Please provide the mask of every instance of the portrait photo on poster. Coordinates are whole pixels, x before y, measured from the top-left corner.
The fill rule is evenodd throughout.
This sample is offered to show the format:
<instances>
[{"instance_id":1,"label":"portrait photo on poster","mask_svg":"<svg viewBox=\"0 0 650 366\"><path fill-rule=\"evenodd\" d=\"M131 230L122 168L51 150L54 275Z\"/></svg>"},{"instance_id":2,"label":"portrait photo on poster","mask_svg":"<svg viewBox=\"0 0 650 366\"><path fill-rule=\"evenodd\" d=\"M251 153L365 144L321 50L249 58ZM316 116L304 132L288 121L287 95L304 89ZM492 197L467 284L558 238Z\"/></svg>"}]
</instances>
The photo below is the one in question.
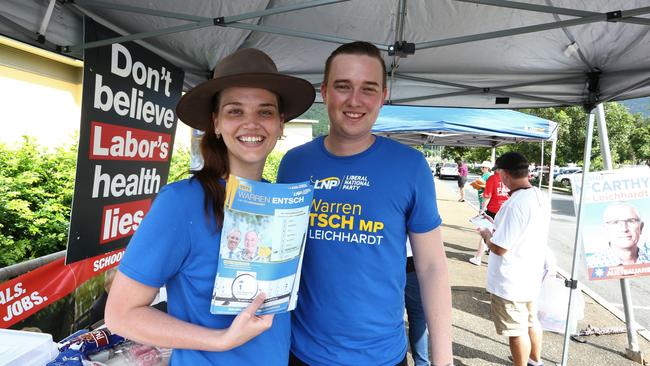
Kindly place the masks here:
<instances>
[{"instance_id":1,"label":"portrait photo on poster","mask_svg":"<svg viewBox=\"0 0 650 366\"><path fill-rule=\"evenodd\" d=\"M633 171L629 170L590 173L586 180L582 213L583 226L580 235L590 279L595 280L650 275L650 245L648 231L645 224L650 218L650 175L647 169Z\"/></svg>"}]
</instances>

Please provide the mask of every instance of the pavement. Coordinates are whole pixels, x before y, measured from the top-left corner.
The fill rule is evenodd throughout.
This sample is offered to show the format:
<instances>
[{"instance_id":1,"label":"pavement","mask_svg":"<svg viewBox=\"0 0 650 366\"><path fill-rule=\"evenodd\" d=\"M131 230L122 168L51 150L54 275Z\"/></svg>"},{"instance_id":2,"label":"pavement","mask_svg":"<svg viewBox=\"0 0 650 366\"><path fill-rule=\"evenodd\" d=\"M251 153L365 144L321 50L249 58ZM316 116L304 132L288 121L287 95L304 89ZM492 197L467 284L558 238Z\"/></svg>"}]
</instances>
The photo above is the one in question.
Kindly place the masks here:
<instances>
[{"instance_id":1,"label":"pavement","mask_svg":"<svg viewBox=\"0 0 650 366\"><path fill-rule=\"evenodd\" d=\"M483 264L477 267L467 261L476 251L479 237L468 219L476 214L476 209L465 202L458 202L458 192L450 189L436 180L437 200L439 210L443 219L442 232L448 262L453 309L452 314L454 365L461 366L504 365L512 365L507 337L496 335L493 323L490 319L490 294L485 291L487 276L487 256L483 256ZM626 357L626 350L629 346L626 333L619 334L595 335L580 337L585 343L569 340L567 365L574 366L640 365ZM588 290L584 293L585 307L585 317L577 323L577 331L586 329L588 325L603 329L623 329L626 324L609 309L613 308ZM564 335L544 331L542 357L546 366L560 365L564 346ZM642 336L638 336L638 345L643 357L650 353L650 342ZM409 365L413 364L409 354Z\"/></svg>"}]
</instances>

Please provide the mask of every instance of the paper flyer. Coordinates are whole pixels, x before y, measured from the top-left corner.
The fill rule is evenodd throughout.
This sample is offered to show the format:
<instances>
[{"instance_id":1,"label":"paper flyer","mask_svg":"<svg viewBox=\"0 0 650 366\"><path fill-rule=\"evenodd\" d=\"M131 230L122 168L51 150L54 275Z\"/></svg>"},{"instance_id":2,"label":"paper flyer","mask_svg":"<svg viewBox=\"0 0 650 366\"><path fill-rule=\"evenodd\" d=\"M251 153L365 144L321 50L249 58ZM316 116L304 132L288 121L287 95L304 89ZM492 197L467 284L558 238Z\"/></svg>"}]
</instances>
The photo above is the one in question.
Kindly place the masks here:
<instances>
[{"instance_id":1,"label":"paper flyer","mask_svg":"<svg viewBox=\"0 0 650 366\"><path fill-rule=\"evenodd\" d=\"M482 228L488 229L492 231L494 230L494 225L492 221L484 214L479 214L479 215L472 217L469 221L478 229L484 229Z\"/></svg>"},{"instance_id":2,"label":"paper flyer","mask_svg":"<svg viewBox=\"0 0 650 366\"><path fill-rule=\"evenodd\" d=\"M295 308L303 254L308 227L309 211L313 193L313 186L308 182L285 184L274 184L254 181L230 175L226 187L226 194L224 206L224 218L217 269L210 310L214 314L238 314L244 308L262 291L266 294L266 301L259 310L258 314L275 313L289 311Z\"/></svg>"},{"instance_id":3,"label":"paper flyer","mask_svg":"<svg viewBox=\"0 0 650 366\"><path fill-rule=\"evenodd\" d=\"M585 177L585 184L582 213L582 223L580 235L590 280L598 280L633 277L650 275L650 240L646 223L650 220L650 167L640 167L588 173ZM575 212L578 212L578 205L582 183L582 175L577 173L572 182Z\"/></svg>"}]
</instances>

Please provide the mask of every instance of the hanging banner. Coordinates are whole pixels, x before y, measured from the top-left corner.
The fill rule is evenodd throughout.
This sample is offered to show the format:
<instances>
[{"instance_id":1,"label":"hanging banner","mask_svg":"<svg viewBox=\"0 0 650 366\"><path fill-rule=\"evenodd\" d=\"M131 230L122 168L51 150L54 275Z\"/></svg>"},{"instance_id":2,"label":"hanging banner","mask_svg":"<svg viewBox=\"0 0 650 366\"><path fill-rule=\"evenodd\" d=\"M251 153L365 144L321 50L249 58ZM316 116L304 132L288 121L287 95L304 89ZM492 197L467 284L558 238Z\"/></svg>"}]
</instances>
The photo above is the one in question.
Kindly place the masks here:
<instances>
[{"instance_id":1,"label":"hanging banner","mask_svg":"<svg viewBox=\"0 0 650 366\"><path fill-rule=\"evenodd\" d=\"M64 265L64 258L59 259L4 283L0 284L0 328L7 328L32 315L72 292L82 284L91 278L109 269L117 266L124 253L124 249L115 251L68 265Z\"/></svg>"},{"instance_id":2,"label":"hanging banner","mask_svg":"<svg viewBox=\"0 0 650 366\"><path fill-rule=\"evenodd\" d=\"M650 219L650 167L635 168L588 173L585 178L585 190L583 199L582 222L580 235L590 279L597 280L650 275L650 234L646 224ZM572 180L574 204L577 213L581 186L581 175L577 175Z\"/></svg>"},{"instance_id":3,"label":"hanging banner","mask_svg":"<svg viewBox=\"0 0 650 366\"><path fill-rule=\"evenodd\" d=\"M125 247L131 237L148 211L154 196L167 181L177 120L175 106L180 98L184 75L183 71L151 52L132 42L114 44L85 50L82 106L77 169L66 260L67 264ZM85 43L120 36L86 18L85 29Z\"/></svg>"}]
</instances>

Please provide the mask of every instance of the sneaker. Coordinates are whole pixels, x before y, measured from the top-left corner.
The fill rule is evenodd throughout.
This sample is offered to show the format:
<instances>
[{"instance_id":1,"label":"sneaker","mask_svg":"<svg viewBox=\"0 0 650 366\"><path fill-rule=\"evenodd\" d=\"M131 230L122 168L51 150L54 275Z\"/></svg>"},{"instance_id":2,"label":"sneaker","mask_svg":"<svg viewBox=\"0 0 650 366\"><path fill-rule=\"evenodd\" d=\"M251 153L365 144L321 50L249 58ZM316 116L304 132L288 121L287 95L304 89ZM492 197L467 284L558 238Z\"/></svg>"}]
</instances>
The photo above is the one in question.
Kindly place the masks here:
<instances>
[{"instance_id":1,"label":"sneaker","mask_svg":"<svg viewBox=\"0 0 650 366\"><path fill-rule=\"evenodd\" d=\"M527 365L528 366L534 366L536 365L531 364L533 363L528 362ZM537 366L544 366L544 363L538 363L538 364Z\"/></svg>"},{"instance_id":2,"label":"sneaker","mask_svg":"<svg viewBox=\"0 0 650 366\"><path fill-rule=\"evenodd\" d=\"M469 262L477 266L481 266L482 263L481 258L475 257L471 257L470 259L469 257Z\"/></svg>"}]
</instances>

